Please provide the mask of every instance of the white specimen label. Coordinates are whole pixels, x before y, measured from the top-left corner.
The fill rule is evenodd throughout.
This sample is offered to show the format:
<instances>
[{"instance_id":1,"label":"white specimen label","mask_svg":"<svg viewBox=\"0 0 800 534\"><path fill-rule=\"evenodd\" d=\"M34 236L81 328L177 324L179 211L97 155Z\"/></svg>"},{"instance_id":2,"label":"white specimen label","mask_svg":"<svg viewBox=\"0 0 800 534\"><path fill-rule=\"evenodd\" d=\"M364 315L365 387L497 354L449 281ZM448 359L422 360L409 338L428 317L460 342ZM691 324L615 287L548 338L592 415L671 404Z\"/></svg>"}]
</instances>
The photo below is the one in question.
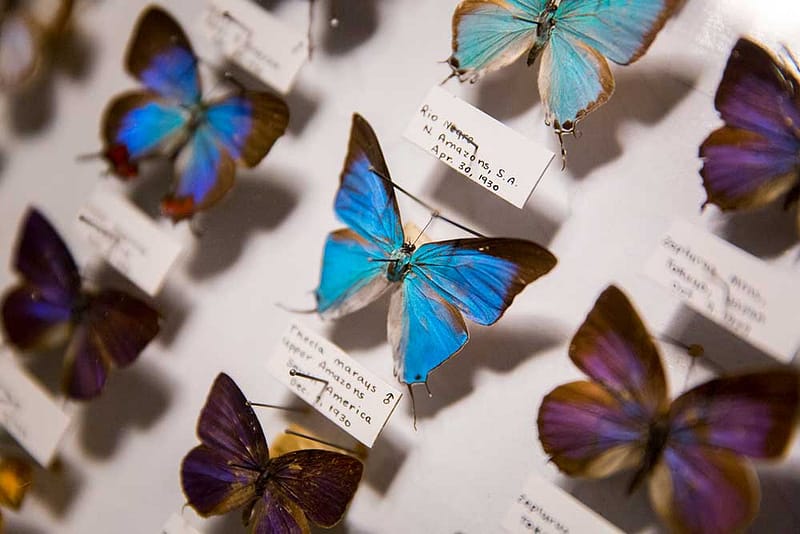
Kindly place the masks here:
<instances>
[{"instance_id":1,"label":"white specimen label","mask_svg":"<svg viewBox=\"0 0 800 534\"><path fill-rule=\"evenodd\" d=\"M249 0L209 0L201 14L200 26L203 32L220 50L224 55L265 83L284 94L289 92L299 70L308 57L308 40L306 35L287 26L256 3Z\"/></svg>"},{"instance_id":2,"label":"white specimen label","mask_svg":"<svg viewBox=\"0 0 800 534\"><path fill-rule=\"evenodd\" d=\"M93 194L87 204L79 210L77 225L79 231L106 261L140 288L152 296L156 295L160 290L167 274L182 250L182 245L171 236L162 231L156 223L123 197L113 192L98 188Z\"/></svg>"},{"instance_id":3,"label":"white specimen label","mask_svg":"<svg viewBox=\"0 0 800 534\"><path fill-rule=\"evenodd\" d=\"M790 361L800 346L800 330L797 326L798 308L800 304L800 280L798 276L779 270L699 227L678 219L663 237L645 267L645 273L653 280L669 289L691 308L721 325L748 342L784 362Z\"/></svg>"},{"instance_id":4,"label":"white specimen label","mask_svg":"<svg viewBox=\"0 0 800 534\"><path fill-rule=\"evenodd\" d=\"M0 348L0 423L37 462L46 468L50 464L70 423L70 418L55 401L16 361L8 349Z\"/></svg>"},{"instance_id":5,"label":"white specimen label","mask_svg":"<svg viewBox=\"0 0 800 534\"><path fill-rule=\"evenodd\" d=\"M400 392L363 367L338 347L306 326L292 322L281 338L274 355L267 364L270 373L297 395L346 432L365 445L372 447L378 435L390 417L402 396Z\"/></svg>"},{"instance_id":6,"label":"white specimen label","mask_svg":"<svg viewBox=\"0 0 800 534\"><path fill-rule=\"evenodd\" d=\"M518 208L522 209L555 155L551 152L438 86L434 86L420 105L404 133L404 137L440 161Z\"/></svg>"},{"instance_id":7,"label":"white specimen label","mask_svg":"<svg viewBox=\"0 0 800 534\"><path fill-rule=\"evenodd\" d=\"M604 534L622 534L622 531L563 490L540 476L532 475L526 482L521 492L517 495L502 524L506 531L515 534L579 534L583 533Z\"/></svg>"}]
</instances>

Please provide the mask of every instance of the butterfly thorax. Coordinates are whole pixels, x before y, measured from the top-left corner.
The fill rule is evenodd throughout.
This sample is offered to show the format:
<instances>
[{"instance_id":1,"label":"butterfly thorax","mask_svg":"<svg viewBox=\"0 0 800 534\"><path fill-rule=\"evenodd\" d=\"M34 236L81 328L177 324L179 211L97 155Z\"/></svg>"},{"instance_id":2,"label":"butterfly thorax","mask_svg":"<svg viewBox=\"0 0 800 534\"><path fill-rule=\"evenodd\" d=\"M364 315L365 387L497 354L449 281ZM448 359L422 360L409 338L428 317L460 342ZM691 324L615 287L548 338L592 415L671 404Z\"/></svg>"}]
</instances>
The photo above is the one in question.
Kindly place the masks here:
<instances>
[{"instance_id":1,"label":"butterfly thorax","mask_svg":"<svg viewBox=\"0 0 800 534\"><path fill-rule=\"evenodd\" d=\"M647 439L644 450L644 454L641 466L635 474L628 488L629 493L633 492L653 469L661 456L670 436L670 424L669 417L665 414L655 419L649 426L647 432Z\"/></svg>"},{"instance_id":2,"label":"butterfly thorax","mask_svg":"<svg viewBox=\"0 0 800 534\"><path fill-rule=\"evenodd\" d=\"M528 54L527 63L529 66L533 64L540 53L546 47L549 42L551 34L557 23L556 16L556 12L558 8L558 0L550 0L544 10L536 20L536 39L533 46Z\"/></svg>"},{"instance_id":3,"label":"butterfly thorax","mask_svg":"<svg viewBox=\"0 0 800 534\"><path fill-rule=\"evenodd\" d=\"M262 497L266 491L266 489L271 473L269 468L264 468L261 472L255 482L255 493L258 498Z\"/></svg>"},{"instance_id":4,"label":"butterfly thorax","mask_svg":"<svg viewBox=\"0 0 800 534\"><path fill-rule=\"evenodd\" d=\"M404 243L399 250L393 252L389 259L386 276L390 282L400 282L410 271L412 267L411 259L416 247L411 243Z\"/></svg>"}]
</instances>

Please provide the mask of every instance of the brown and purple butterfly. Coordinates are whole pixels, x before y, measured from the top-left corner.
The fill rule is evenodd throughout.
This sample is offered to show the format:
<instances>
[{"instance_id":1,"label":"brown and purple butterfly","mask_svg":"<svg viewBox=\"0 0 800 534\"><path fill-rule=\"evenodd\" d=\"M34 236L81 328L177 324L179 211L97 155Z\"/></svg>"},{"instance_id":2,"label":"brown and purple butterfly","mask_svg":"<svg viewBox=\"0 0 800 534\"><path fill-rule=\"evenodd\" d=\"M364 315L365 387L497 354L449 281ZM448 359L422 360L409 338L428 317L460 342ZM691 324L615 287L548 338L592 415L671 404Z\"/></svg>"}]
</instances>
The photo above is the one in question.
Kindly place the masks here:
<instances>
[{"instance_id":1,"label":"brown and purple butterfly","mask_svg":"<svg viewBox=\"0 0 800 534\"><path fill-rule=\"evenodd\" d=\"M359 484L364 466L357 458L331 451L312 449L294 451L272 458L260 423L240 389L228 375L221 373L216 378L198 420L197 433L202 443L186 454L181 467L182 486L189 505L203 517L224 514L243 507L242 522L256 534L310 534L310 523L324 527L332 527L341 520Z\"/></svg>"},{"instance_id":2,"label":"brown and purple butterfly","mask_svg":"<svg viewBox=\"0 0 800 534\"><path fill-rule=\"evenodd\" d=\"M725 211L731 211L758 208L784 197L785 205L796 204L800 193L800 81L797 75L797 64L791 66L751 40L743 38L736 43L731 53L715 98L715 105L726 125L711 133L700 146L700 156L705 160L701 173L707 196L707 203L715 204ZM800 216L797 221L800 232Z\"/></svg>"},{"instance_id":3,"label":"brown and purple butterfly","mask_svg":"<svg viewBox=\"0 0 800 534\"><path fill-rule=\"evenodd\" d=\"M796 370L782 368L714 379L695 387L669 403L665 375L656 346L628 298L614 285L604 291L572 340L568 356L591 380L576 381L557 387L544 398L538 416L539 437L545 451L560 470L571 476L603 478L628 468L636 470L629 487L630 492L647 479L651 503L664 522L675 532L718 533L739 532L751 522L759 510L759 484L748 458L771 459L780 456L788 446L796 423L800 398L800 376Z\"/></svg>"},{"instance_id":4,"label":"brown and purple butterfly","mask_svg":"<svg viewBox=\"0 0 800 534\"><path fill-rule=\"evenodd\" d=\"M93 291L84 289L75 261L62 239L47 219L37 209L30 209L25 217L14 259L14 268L23 279L6 293L2 302L2 324L6 340L19 350L28 351L51 348L67 340L63 389L70 398L87 400L101 394L111 366L124 367L133 363L159 331L160 314L146 302L123 291L108 289Z\"/></svg>"}]
</instances>

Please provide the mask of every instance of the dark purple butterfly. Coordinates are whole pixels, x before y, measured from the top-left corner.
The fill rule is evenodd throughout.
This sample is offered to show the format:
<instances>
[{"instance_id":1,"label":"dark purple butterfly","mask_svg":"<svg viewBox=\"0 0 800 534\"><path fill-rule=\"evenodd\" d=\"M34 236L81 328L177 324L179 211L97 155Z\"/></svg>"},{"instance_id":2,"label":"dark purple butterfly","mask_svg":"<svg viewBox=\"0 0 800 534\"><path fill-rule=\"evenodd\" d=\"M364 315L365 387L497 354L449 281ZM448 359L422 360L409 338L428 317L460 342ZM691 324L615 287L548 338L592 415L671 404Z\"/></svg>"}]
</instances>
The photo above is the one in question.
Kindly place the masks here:
<instances>
[{"instance_id":1,"label":"dark purple butterfly","mask_svg":"<svg viewBox=\"0 0 800 534\"><path fill-rule=\"evenodd\" d=\"M800 82L791 67L754 42L743 38L736 43L731 53L715 98L715 106L726 124L709 135L700 147L700 156L705 160L701 172L709 203L717 204L722 210L737 210L761 207L785 195L787 203L796 202L800 188Z\"/></svg>"},{"instance_id":2,"label":"dark purple butterfly","mask_svg":"<svg viewBox=\"0 0 800 534\"><path fill-rule=\"evenodd\" d=\"M344 454L323 450L298 450L270 459L268 447L261 425L240 389L228 375L222 373L217 376L199 418L197 432L202 444L191 450L184 459L181 469L182 487L190 505L203 517L224 514L243 506L243 523L252 526L254 534L298 534L310 532L309 522L324 527L332 527L340 521L357 488L362 475L363 465L359 460Z\"/></svg>"},{"instance_id":3,"label":"dark purple butterfly","mask_svg":"<svg viewBox=\"0 0 800 534\"><path fill-rule=\"evenodd\" d=\"M631 303L614 285L605 290L572 340L569 351L571 360L592 379L560 385L543 399L538 418L539 437L544 449L561 471L569 475L596 478L609 476L627 468L637 469L630 486L631 491L648 479L650 501L663 520L676 532L738 533L752 521L759 509L758 480L748 458L765 459L778 457L787 448L797 420L800 397L800 375L794 370L782 369L718 378L695 387L669 403L666 380L657 348Z\"/></svg>"},{"instance_id":4,"label":"dark purple butterfly","mask_svg":"<svg viewBox=\"0 0 800 534\"><path fill-rule=\"evenodd\" d=\"M29 209L24 221L13 265L23 280L5 294L2 305L2 321L7 340L14 346L23 351L45 349L69 339L66 352L63 388L68 396L75 399L88 400L100 394L112 364L122 368L132 363L159 331L159 315L153 308L141 300L122 291L105 289L96 292L84 290L76 264L61 237L43 215L35 209Z\"/></svg>"}]
</instances>

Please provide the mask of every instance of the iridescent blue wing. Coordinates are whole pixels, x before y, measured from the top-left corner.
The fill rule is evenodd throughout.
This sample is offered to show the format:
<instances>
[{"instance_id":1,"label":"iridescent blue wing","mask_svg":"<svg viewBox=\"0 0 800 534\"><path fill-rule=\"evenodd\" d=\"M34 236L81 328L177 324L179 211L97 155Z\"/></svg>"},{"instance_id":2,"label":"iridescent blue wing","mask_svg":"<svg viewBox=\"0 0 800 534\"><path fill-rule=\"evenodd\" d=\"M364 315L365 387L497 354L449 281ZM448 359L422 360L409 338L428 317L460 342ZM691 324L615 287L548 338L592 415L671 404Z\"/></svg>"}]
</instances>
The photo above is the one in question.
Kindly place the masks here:
<instances>
[{"instance_id":1,"label":"iridescent blue wing","mask_svg":"<svg viewBox=\"0 0 800 534\"><path fill-rule=\"evenodd\" d=\"M463 317L455 307L447 302L423 277L412 272L407 275L399 289L392 294L388 318L388 339L393 348L394 368L395 375L403 382L408 384L426 382L430 372L456 353L465 345L469 337Z\"/></svg>"},{"instance_id":2,"label":"iridescent blue wing","mask_svg":"<svg viewBox=\"0 0 800 534\"><path fill-rule=\"evenodd\" d=\"M287 106L280 98L261 92L244 91L209 104L205 111L202 123L194 129L185 147L180 150L176 162L176 180L174 191L162 201L162 212L175 220L191 217L197 212L213 206L233 186L237 161L248 167L254 166L262 160L275 142L284 132L288 124L289 115Z\"/></svg>"},{"instance_id":3,"label":"iridescent blue wing","mask_svg":"<svg viewBox=\"0 0 800 534\"><path fill-rule=\"evenodd\" d=\"M240 389L228 375L222 373L217 376L198 420L197 432L202 444L190 451L184 459L181 468L181 483L189 504L202 516L223 514L241 506L248 505L257 497L255 483L269 463L269 452L261 425Z\"/></svg>"},{"instance_id":4,"label":"iridescent blue wing","mask_svg":"<svg viewBox=\"0 0 800 534\"><path fill-rule=\"evenodd\" d=\"M577 122L609 99L614 89L614 81L605 58L621 64L629 64L644 54L667 19L677 6L679 0L563 0L558 6L548 48L543 55L539 76L540 93L546 108L546 119L559 130L570 131Z\"/></svg>"},{"instance_id":5,"label":"iridescent blue wing","mask_svg":"<svg viewBox=\"0 0 800 534\"><path fill-rule=\"evenodd\" d=\"M47 347L61 341L69 331L73 315L73 307L81 299L81 280L73 258L60 236L46 218L38 210L31 208L28 212L21 226L19 239L14 258L14 267L24 281L5 295L2 306L3 326L8 340L20 349L25 350Z\"/></svg>"},{"instance_id":6,"label":"iridescent blue wing","mask_svg":"<svg viewBox=\"0 0 800 534\"><path fill-rule=\"evenodd\" d=\"M386 276L387 265L385 251L377 245L365 239L350 229L342 229L329 234L325 246L319 285L316 291L318 313L325 318L335 318L348 314L365 306L380 296L391 284Z\"/></svg>"},{"instance_id":7,"label":"iridescent blue wing","mask_svg":"<svg viewBox=\"0 0 800 534\"><path fill-rule=\"evenodd\" d=\"M128 71L154 93L180 104L191 106L199 104L201 100L201 85L197 66L198 62L186 35L175 19L160 7L150 6L141 14L128 47L125 64Z\"/></svg>"},{"instance_id":8,"label":"iridescent blue wing","mask_svg":"<svg viewBox=\"0 0 800 534\"><path fill-rule=\"evenodd\" d=\"M626 65L632 63L644 54L651 44L660 30L679 4L681 0L561 0L557 10L554 34L569 33L579 40L590 46L615 63Z\"/></svg>"},{"instance_id":9,"label":"iridescent blue wing","mask_svg":"<svg viewBox=\"0 0 800 534\"><path fill-rule=\"evenodd\" d=\"M404 237L396 199L388 170L377 137L368 122L358 114L354 114L353 118L348 151L340 180L340 186L335 199L334 208L337 216L360 236L379 246L388 253L398 250L403 245Z\"/></svg>"},{"instance_id":10,"label":"iridescent blue wing","mask_svg":"<svg viewBox=\"0 0 800 534\"><path fill-rule=\"evenodd\" d=\"M456 307L469 319L479 324L490 325L499 319L518 293L526 286L555 267L557 260L549 251L533 242L509 238L470 238L423 244L415 251L411 258L413 272L435 290L449 303Z\"/></svg>"},{"instance_id":11,"label":"iridescent blue wing","mask_svg":"<svg viewBox=\"0 0 800 534\"><path fill-rule=\"evenodd\" d=\"M717 205L724 211L759 207L774 201L798 183L798 154L800 150L800 83L786 66L761 46L747 39L740 39L732 50L715 98L715 106L727 125L710 134L700 147L700 156L705 160L701 173L709 202Z\"/></svg>"},{"instance_id":12,"label":"iridescent blue wing","mask_svg":"<svg viewBox=\"0 0 800 534\"><path fill-rule=\"evenodd\" d=\"M460 3L454 12L452 24L452 54L448 61L454 72L462 81L475 79L484 73L498 69L511 63L533 46L538 26L537 19L545 9L548 0L467 0Z\"/></svg>"},{"instance_id":13,"label":"iridescent blue wing","mask_svg":"<svg viewBox=\"0 0 800 534\"><path fill-rule=\"evenodd\" d=\"M404 238L396 199L387 168L376 136L370 125L358 114L354 113L348 150L334 206L335 212L350 228L331 233L326 242L319 286L316 291L317 311L325 317L338 317L359 309L374 300L391 285L386 276L389 256L403 245Z\"/></svg>"}]
</instances>

